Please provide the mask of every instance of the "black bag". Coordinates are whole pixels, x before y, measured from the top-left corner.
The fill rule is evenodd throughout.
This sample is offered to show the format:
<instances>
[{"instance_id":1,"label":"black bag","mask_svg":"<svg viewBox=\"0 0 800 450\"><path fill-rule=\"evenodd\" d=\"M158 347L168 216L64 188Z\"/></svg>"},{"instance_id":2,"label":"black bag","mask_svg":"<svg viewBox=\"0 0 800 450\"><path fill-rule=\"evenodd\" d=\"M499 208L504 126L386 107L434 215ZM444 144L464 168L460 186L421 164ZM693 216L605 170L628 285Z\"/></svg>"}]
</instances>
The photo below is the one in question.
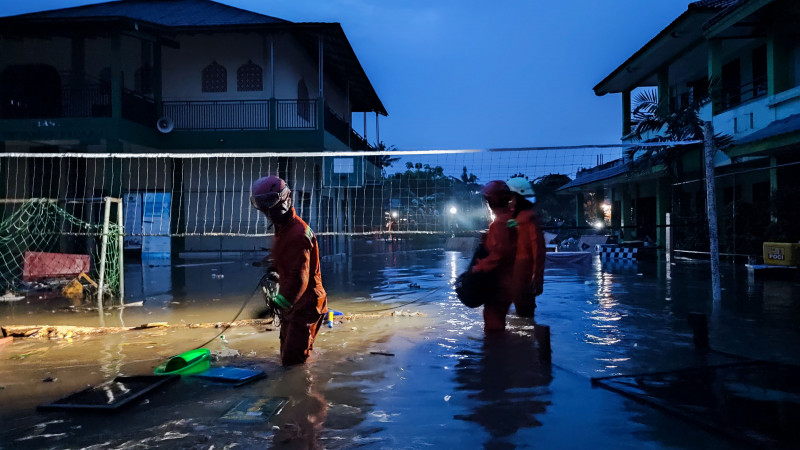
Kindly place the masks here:
<instances>
[{"instance_id":1,"label":"black bag","mask_svg":"<svg viewBox=\"0 0 800 450\"><path fill-rule=\"evenodd\" d=\"M483 305L492 294L492 290L496 288L496 276L490 272L477 272L467 271L458 276L454 285L456 294L461 302L466 306L470 308L475 308Z\"/></svg>"},{"instance_id":2,"label":"black bag","mask_svg":"<svg viewBox=\"0 0 800 450\"><path fill-rule=\"evenodd\" d=\"M475 252L468 268L465 272L458 276L454 284L455 291L460 301L466 306L470 308L475 308L483 305L487 299L492 295L492 291L496 289L497 277L493 272L472 272L472 267L477 263L478 259L488 256L488 253L482 241Z\"/></svg>"}]
</instances>

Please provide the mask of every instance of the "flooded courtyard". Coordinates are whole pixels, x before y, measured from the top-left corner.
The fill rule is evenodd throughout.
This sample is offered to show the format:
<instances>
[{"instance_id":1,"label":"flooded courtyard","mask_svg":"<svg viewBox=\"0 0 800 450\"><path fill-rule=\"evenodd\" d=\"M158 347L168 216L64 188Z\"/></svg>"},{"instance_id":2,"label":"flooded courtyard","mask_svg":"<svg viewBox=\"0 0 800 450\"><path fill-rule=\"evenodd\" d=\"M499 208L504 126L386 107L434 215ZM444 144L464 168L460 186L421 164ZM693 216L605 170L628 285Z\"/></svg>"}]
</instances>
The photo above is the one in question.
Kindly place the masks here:
<instances>
[{"instance_id":1,"label":"flooded courtyard","mask_svg":"<svg viewBox=\"0 0 800 450\"><path fill-rule=\"evenodd\" d=\"M658 372L736 362L743 357L799 365L800 281L751 278L744 267L723 264L723 301L712 305L708 262L681 259L668 267L663 261L603 263L596 257L587 265L548 265L534 324L510 314L507 334L497 338L484 338L481 310L464 308L452 291L453 280L467 267L469 255L437 249L366 254L323 262L323 281L328 292L330 308L356 317L324 328L316 340L314 360L302 367L284 368L279 365L277 329L269 326L237 326L226 330L183 327L154 328L61 340L18 339L0 350L0 448L310 448L597 448L727 448L747 445L592 384L592 378ZM176 324L226 322L232 320L245 300L250 299L238 319L252 318L263 302L255 287L263 269L256 257L133 264L126 266L127 303L139 306L97 309L92 303L73 305L67 300L42 298L0 303L0 325L66 325L128 327L157 322ZM262 369L267 377L236 388L188 376L165 385L128 408L113 413L39 412L36 407L119 375L148 375L169 357L210 341L207 346L216 357L212 365ZM223 420L223 416L240 402L285 398L285 406L273 416L243 424ZM707 314L711 347L719 352L697 354L686 318L689 311ZM532 335L537 324L551 327L552 363L546 361ZM796 411L798 403L790 399L785 407Z\"/></svg>"}]
</instances>

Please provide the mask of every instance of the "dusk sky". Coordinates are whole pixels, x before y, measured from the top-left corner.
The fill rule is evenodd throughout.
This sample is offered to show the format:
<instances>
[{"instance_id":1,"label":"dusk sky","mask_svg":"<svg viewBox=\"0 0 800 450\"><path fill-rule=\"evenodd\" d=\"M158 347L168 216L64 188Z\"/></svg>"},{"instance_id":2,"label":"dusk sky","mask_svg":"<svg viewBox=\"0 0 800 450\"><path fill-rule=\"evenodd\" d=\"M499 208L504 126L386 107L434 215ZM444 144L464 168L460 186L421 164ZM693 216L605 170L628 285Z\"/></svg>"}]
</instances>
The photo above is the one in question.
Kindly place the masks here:
<instances>
[{"instance_id":1,"label":"dusk sky","mask_svg":"<svg viewBox=\"0 0 800 450\"><path fill-rule=\"evenodd\" d=\"M507 0L498 3L470 0L313 0L303 1L223 0L219 2L295 22L339 22L390 116L380 118L380 140L401 150L484 148L617 143L621 135L621 99L620 95L594 96L593 87L687 8L690 0L563 0L559 1ZM9 15L95 3L90 0L29 0L2 3L0 14ZM375 115L368 116L367 140L375 142ZM363 115L354 116L354 128L363 135Z\"/></svg>"}]
</instances>

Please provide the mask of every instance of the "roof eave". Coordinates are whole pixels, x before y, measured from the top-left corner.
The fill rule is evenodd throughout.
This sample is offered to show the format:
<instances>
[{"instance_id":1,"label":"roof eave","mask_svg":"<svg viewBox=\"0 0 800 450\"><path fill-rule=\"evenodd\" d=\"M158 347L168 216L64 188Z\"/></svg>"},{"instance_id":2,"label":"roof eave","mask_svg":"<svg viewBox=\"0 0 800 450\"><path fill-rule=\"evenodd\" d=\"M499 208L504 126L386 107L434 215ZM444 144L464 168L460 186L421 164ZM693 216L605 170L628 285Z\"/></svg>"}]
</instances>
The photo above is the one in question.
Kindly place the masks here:
<instances>
[{"instance_id":1,"label":"roof eave","mask_svg":"<svg viewBox=\"0 0 800 450\"><path fill-rule=\"evenodd\" d=\"M641 61L649 58L657 45L668 39L675 39L674 32L683 25L701 15L711 17L717 10L709 8L690 7L683 13L637 51L593 88L596 95L599 96L620 91L609 86L621 76L625 76L632 72L631 68ZM637 76L636 80L631 82L631 87L636 87L635 84L648 77L647 74ZM692 38L688 41L685 47L690 47L697 44L697 39ZM701 33L698 30L697 37L701 37Z\"/></svg>"}]
</instances>

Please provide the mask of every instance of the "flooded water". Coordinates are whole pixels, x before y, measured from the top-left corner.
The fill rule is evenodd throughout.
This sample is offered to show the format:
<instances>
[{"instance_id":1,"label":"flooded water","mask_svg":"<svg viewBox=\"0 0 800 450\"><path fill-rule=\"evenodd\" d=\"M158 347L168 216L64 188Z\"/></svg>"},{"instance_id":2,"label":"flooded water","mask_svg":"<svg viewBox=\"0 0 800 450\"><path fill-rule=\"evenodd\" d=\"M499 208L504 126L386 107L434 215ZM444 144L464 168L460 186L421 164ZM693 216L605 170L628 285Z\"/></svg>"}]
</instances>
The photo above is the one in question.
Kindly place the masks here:
<instances>
[{"instance_id":1,"label":"flooded water","mask_svg":"<svg viewBox=\"0 0 800 450\"><path fill-rule=\"evenodd\" d=\"M708 262L680 261L669 267L662 262L615 264L595 262L580 266L548 265L535 323L551 327L552 364L544 363L532 335L535 324L509 314L509 332L499 338L484 338L481 309L466 309L455 297L450 286L469 261L462 253L431 250L358 255L349 260L323 262L323 278L332 310L383 316L327 326L317 338L314 360L302 367L280 368L277 331L269 327L234 327L206 346L220 357L212 364L265 370L268 377L236 388L187 376L163 386L125 410L101 413L37 411L35 407L121 375L147 375L170 357L214 338L221 330L213 328L158 328L58 341L19 339L0 350L0 448L265 448L423 448L427 447L500 448L728 448L740 444L590 384L593 377L660 371L737 360L718 353L702 356L694 351L686 313L701 312L708 316L711 347L734 355L800 364L796 343L800 337L800 282L750 279L744 268L724 265L723 302L712 304ZM170 266L152 262L126 267L127 302L144 302L139 306L99 311L90 304L74 305L65 300L43 298L0 304L0 324L135 326L146 322L199 323L231 320L245 300L252 297L239 318L250 318L264 301L253 293L262 270L253 258L208 261L186 260ZM279 414L255 416L250 423L225 421L224 414L242 402L260 404L269 399L287 399ZM401 312L422 312L425 316L408 316Z\"/></svg>"}]
</instances>

